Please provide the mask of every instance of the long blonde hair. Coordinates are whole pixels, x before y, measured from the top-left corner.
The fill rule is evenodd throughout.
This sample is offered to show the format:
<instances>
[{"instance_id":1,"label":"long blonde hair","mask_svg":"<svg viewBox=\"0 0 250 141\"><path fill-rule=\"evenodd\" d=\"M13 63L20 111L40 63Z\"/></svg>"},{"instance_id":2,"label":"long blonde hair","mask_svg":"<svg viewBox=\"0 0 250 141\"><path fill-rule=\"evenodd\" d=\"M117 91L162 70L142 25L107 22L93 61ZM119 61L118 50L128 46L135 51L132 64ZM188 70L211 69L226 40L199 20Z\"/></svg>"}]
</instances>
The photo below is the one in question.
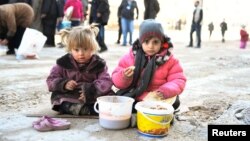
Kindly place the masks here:
<instances>
[{"instance_id":1,"label":"long blonde hair","mask_svg":"<svg viewBox=\"0 0 250 141\"><path fill-rule=\"evenodd\" d=\"M80 26L76 26L78 27L74 27L70 30L61 30L59 34L60 34L62 38L62 42L66 45L66 49L69 53L72 49L81 48L81 49L83 48L88 49L90 48L95 54L100 48L96 40L96 37L99 31L97 27L91 26L85 26L87 27Z\"/></svg>"}]
</instances>

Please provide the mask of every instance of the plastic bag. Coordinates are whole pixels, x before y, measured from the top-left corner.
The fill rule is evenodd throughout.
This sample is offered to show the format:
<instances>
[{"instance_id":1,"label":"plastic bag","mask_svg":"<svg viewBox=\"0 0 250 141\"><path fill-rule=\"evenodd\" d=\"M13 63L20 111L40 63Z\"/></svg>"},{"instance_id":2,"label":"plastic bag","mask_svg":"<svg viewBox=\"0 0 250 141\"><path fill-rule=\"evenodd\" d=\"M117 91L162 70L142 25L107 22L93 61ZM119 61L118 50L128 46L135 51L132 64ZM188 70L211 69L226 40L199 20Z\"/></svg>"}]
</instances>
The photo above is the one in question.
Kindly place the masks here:
<instances>
[{"instance_id":1,"label":"plastic bag","mask_svg":"<svg viewBox=\"0 0 250 141\"><path fill-rule=\"evenodd\" d=\"M62 21L58 24L57 29L59 31L62 29L70 29L71 27L71 21L63 21L65 20Z\"/></svg>"},{"instance_id":2,"label":"plastic bag","mask_svg":"<svg viewBox=\"0 0 250 141\"><path fill-rule=\"evenodd\" d=\"M6 52L8 47L4 45L1 45L0 43L0 56L6 55Z\"/></svg>"},{"instance_id":3,"label":"plastic bag","mask_svg":"<svg viewBox=\"0 0 250 141\"><path fill-rule=\"evenodd\" d=\"M74 8L75 7L71 6L69 7L65 10L64 15L63 21L70 21Z\"/></svg>"},{"instance_id":4,"label":"plastic bag","mask_svg":"<svg viewBox=\"0 0 250 141\"><path fill-rule=\"evenodd\" d=\"M38 58L38 53L40 52L44 45L46 40L47 40L47 37L43 35L40 31L34 29L28 28L27 27L22 38L21 44L20 45L16 53L17 55L17 57L24 56L24 58Z\"/></svg>"}]
</instances>

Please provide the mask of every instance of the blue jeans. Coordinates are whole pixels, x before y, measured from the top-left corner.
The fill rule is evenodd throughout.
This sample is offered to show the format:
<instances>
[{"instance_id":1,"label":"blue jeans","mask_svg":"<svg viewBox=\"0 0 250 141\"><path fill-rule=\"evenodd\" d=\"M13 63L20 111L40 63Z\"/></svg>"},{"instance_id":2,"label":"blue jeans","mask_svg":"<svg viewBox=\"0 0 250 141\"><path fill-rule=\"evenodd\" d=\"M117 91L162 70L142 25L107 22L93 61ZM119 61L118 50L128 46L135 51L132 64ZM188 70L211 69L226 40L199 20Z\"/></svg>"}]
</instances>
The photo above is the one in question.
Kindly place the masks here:
<instances>
[{"instance_id":1,"label":"blue jeans","mask_svg":"<svg viewBox=\"0 0 250 141\"><path fill-rule=\"evenodd\" d=\"M121 45L126 45L127 43L127 33L129 32L130 34L129 43L132 44L132 39L134 27L134 20L127 19L122 17L121 20L122 28L123 40L123 44Z\"/></svg>"},{"instance_id":2,"label":"blue jeans","mask_svg":"<svg viewBox=\"0 0 250 141\"><path fill-rule=\"evenodd\" d=\"M98 40L103 40L104 42L105 36L105 30L103 25L100 25L98 26L99 28Z\"/></svg>"},{"instance_id":3,"label":"blue jeans","mask_svg":"<svg viewBox=\"0 0 250 141\"><path fill-rule=\"evenodd\" d=\"M191 27L190 36L190 41L189 45L192 46L193 46L193 32L196 32L197 40L197 47L200 47L201 45L201 25L199 24L193 23Z\"/></svg>"},{"instance_id":4,"label":"blue jeans","mask_svg":"<svg viewBox=\"0 0 250 141\"><path fill-rule=\"evenodd\" d=\"M98 43L101 48L101 50L106 50L107 48L107 46L106 46L104 38L105 38L105 30L104 25L100 25L98 26L99 30L97 37L97 39Z\"/></svg>"}]
</instances>

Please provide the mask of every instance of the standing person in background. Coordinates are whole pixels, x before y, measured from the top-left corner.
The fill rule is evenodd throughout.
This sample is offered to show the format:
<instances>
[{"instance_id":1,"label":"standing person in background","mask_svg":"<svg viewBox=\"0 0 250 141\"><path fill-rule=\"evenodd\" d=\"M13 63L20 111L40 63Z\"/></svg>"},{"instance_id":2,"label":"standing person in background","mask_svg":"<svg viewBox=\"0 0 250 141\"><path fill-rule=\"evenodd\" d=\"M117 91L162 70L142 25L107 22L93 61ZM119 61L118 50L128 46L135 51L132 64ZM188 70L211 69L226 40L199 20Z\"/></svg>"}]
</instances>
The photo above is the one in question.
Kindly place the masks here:
<instances>
[{"instance_id":1,"label":"standing person in background","mask_svg":"<svg viewBox=\"0 0 250 141\"><path fill-rule=\"evenodd\" d=\"M242 27L240 31L240 38L241 36L240 43L240 47L241 49L245 49L248 41L249 39L249 35L245 28L247 26L243 25L240 27Z\"/></svg>"},{"instance_id":2,"label":"standing person in background","mask_svg":"<svg viewBox=\"0 0 250 141\"><path fill-rule=\"evenodd\" d=\"M90 2L91 6L91 10L89 22L90 24L94 23L98 24L99 32L97 38L98 43L101 48L100 53L106 51L108 49L105 43L105 27L108 23L110 13L109 4L108 0L93 0Z\"/></svg>"},{"instance_id":3,"label":"standing person in background","mask_svg":"<svg viewBox=\"0 0 250 141\"><path fill-rule=\"evenodd\" d=\"M88 4L89 4L88 0L81 0L83 8L83 15L85 20L88 14ZM83 20L82 22L84 22Z\"/></svg>"},{"instance_id":4,"label":"standing person in background","mask_svg":"<svg viewBox=\"0 0 250 141\"><path fill-rule=\"evenodd\" d=\"M15 47L16 49L18 48L20 44L24 33L26 28L31 26L34 17L34 13L33 10L31 6L25 3L14 3L12 4L8 4L0 5L0 44L3 45L7 45L8 47L8 51L5 53L8 55L15 54Z\"/></svg>"},{"instance_id":5,"label":"standing person in background","mask_svg":"<svg viewBox=\"0 0 250 141\"><path fill-rule=\"evenodd\" d=\"M58 19L57 17L57 23L56 27L57 31L58 31L63 28L64 28L62 23L63 21L63 19L65 15L64 10L64 6L67 0L57 0L58 11L59 17ZM72 26L70 25L72 24L68 25L68 26Z\"/></svg>"},{"instance_id":6,"label":"standing person in background","mask_svg":"<svg viewBox=\"0 0 250 141\"><path fill-rule=\"evenodd\" d=\"M69 20L71 21L71 27L78 26L79 26L82 21L84 21L84 11L83 7L84 9L82 2L79 0L67 0L64 6L64 11L66 11L68 7L69 8L71 6L73 7L73 11L71 16Z\"/></svg>"},{"instance_id":7,"label":"standing person in background","mask_svg":"<svg viewBox=\"0 0 250 141\"><path fill-rule=\"evenodd\" d=\"M225 20L224 18L220 25L221 29L222 37L222 42L225 42L225 33L227 30L227 22L226 24Z\"/></svg>"},{"instance_id":8,"label":"standing person in background","mask_svg":"<svg viewBox=\"0 0 250 141\"><path fill-rule=\"evenodd\" d=\"M54 36L55 34L55 30L57 25L59 21L58 18L62 19L61 18L63 17L63 13L60 12L60 2L62 1L54 0L43 0L42 6L41 9L41 17L43 29L43 34L47 37L46 44L48 46L55 46Z\"/></svg>"},{"instance_id":9,"label":"standing person in background","mask_svg":"<svg viewBox=\"0 0 250 141\"><path fill-rule=\"evenodd\" d=\"M194 7L195 5L195 9L193 13L193 17L191 26L190 37L190 41L188 46L186 47L193 47L193 32L196 32L197 40L197 44L196 48L200 48L201 46L201 24L203 17L203 10L199 7L200 3L199 1L196 1Z\"/></svg>"},{"instance_id":10,"label":"standing person in background","mask_svg":"<svg viewBox=\"0 0 250 141\"><path fill-rule=\"evenodd\" d=\"M214 26L212 21L208 26L209 34L209 40L211 37L212 33L214 29Z\"/></svg>"},{"instance_id":11,"label":"standing person in background","mask_svg":"<svg viewBox=\"0 0 250 141\"><path fill-rule=\"evenodd\" d=\"M121 19L121 9L118 8L118 14L117 12L118 20L118 28L119 26L118 33L118 38L116 43L119 44L120 44L120 39L122 34L122 30ZM125 1L126 0L122 0L121 4L120 5Z\"/></svg>"},{"instance_id":12,"label":"standing person in background","mask_svg":"<svg viewBox=\"0 0 250 141\"><path fill-rule=\"evenodd\" d=\"M160 10L160 9L159 5L158 0L144 0L145 11L144 14L144 20L147 19L155 19Z\"/></svg>"},{"instance_id":13,"label":"standing person in background","mask_svg":"<svg viewBox=\"0 0 250 141\"><path fill-rule=\"evenodd\" d=\"M129 44L132 45L133 39L132 39L134 27L134 10L136 9L137 14L136 19L138 19L139 13L139 12L136 1L134 0L125 0L124 3L123 1L119 7L120 12L121 10L121 18L122 30L123 38L123 42L122 46L126 46L127 44L127 35L128 31L130 33Z\"/></svg>"},{"instance_id":14,"label":"standing person in background","mask_svg":"<svg viewBox=\"0 0 250 141\"><path fill-rule=\"evenodd\" d=\"M181 30L182 26L181 28L182 22L182 20L180 19L176 22L176 26L175 29L177 30Z\"/></svg>"},{"instance_id":15,"label":"standing person in background","mask_svg":"<svg viewBox=\"0 0 250 141\"><path fill-rule=\"evenodd\" d=\"M42 32L44 30L42 30L41 15L41 8L43 0L34 0L32 3L32 7L34 11L34 20L32 24L32 28L36 29L37 30Z\"/></svg>"}]
</instances>

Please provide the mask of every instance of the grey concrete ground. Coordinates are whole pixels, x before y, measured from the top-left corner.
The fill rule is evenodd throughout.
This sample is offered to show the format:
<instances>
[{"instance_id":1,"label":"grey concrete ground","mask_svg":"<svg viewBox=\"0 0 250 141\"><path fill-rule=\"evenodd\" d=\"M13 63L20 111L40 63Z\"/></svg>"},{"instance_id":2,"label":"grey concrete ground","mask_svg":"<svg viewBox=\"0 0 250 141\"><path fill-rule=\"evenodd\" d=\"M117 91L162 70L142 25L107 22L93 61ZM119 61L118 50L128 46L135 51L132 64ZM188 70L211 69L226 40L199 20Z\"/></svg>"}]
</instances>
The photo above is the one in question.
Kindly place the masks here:
<instances>
[{"instance_id":1,"label":"grey concrete ground","mask_svg":"<svg viewBox=\"0 0 250 141\"><path fill-rule=\"evenodd\" d=\"M186 34L184 35L178 32L172 32L170 37L174 38L174 53L183 66L186 75L188 79L186 87L180 98L182 102L181 107L181 111L170 130L168 136L160 139L154 138L149 138L138 134L136 128L132 128L121 130L108 130L101 127L98 122L98 119L68 118L72 125L69 130L62 131L38 132L32 128L32 122L38 118L26 117L25 114L36 113L45 109L50 109L50 96L46 86L45 80L48 75L50 70L56 59L65 53L63 49L59 48L43 48L39 55L41 59L35 60L27 60L17 61L14 56L0 56L0 141L55 141L76 141L80 140L99 141L111 141L115 140L124 141L140 140L145 141L156 141L160 140L177 141L203 141L207 140L207 125L216 121L217 124L222 123L218 120L236 100L250 100L250 78L250 48L243 50L239 49L239 41L235 40L227 41L223 44L217 40L210 41L205 39L201 49L191 48L186 48L187 42ZM110 74L117 64L120 57L128 51L129 47L122 47L114 44L116 41L117 32L112 31L108 31L106 35L107 43L109 47L109 51L100 54L108 63ZM230 124L241 123L234 119L226 122ZM228 119L224 116L223 120Z\"/></svg>"}]
</instances>

